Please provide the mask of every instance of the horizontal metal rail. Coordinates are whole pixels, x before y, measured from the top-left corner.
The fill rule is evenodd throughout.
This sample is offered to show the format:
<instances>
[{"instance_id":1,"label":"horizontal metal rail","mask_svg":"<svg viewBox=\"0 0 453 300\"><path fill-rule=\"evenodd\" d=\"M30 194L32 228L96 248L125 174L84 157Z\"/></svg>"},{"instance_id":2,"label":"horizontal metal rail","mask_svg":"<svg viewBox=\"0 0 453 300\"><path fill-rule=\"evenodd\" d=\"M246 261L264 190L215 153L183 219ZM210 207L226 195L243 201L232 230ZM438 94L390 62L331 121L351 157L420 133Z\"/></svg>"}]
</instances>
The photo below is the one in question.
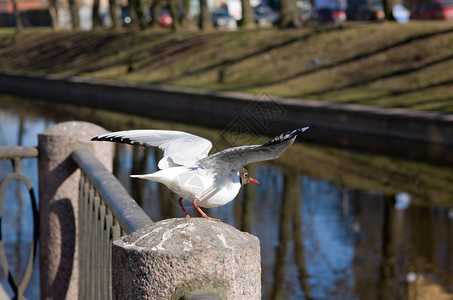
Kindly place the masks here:
<instances>
[{"instance_id":1,"label":"horizontal metal rail","mask_svg":"<svg viewBox=\"0 0 453 300\"><path fill-rule=\"evenodd\" d=\"M34 158L38 157L38 148L34 147L14 146L0 146L0 159L4 159L25 158Z\"/></svg>"},{"instance_id":2,"label":"horizontal metal rail","mask_svg":"<svg viewBox=\"0 0 453 300\"><path fill-rule=\"evenodd\" d=\"M114 216L118 221L122 229L128 234L137 230L145 226L154 223L151 219L127 192L118 180L99 161L90 150L84 149L80 149L72 152L72 157L82 171L88 178L103 199L105 199L105 204L112 212Z\"/></svg>"}]
</instances>

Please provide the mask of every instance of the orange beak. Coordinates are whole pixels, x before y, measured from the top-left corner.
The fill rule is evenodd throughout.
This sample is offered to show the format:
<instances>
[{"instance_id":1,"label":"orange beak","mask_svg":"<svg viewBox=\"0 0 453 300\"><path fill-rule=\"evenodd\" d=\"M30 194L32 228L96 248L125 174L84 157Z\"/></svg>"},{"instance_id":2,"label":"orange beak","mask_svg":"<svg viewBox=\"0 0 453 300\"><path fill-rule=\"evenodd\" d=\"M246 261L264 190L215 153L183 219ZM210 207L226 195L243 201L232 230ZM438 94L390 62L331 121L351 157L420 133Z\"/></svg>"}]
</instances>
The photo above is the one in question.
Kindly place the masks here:
<instances>
[{"instance_id":1,"label":"orange beak","mask_svg":"<svg viewBox=\"0 0 453 300\"><path fill-rule=\"evenodd\" d=\"M250 181L252 183L257 184L261 184L258 182L259 181L253 178L250 178L249 182Z\"/></svg>"}]
</instances>

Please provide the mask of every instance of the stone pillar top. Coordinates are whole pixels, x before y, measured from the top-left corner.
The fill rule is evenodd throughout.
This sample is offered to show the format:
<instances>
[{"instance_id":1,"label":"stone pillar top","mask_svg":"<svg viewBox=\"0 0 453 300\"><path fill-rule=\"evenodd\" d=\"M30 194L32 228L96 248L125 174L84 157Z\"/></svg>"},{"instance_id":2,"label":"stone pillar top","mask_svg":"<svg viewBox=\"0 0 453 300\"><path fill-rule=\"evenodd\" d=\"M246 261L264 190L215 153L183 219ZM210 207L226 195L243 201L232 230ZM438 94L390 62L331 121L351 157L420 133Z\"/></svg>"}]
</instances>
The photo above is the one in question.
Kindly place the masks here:
<instances>
[{"instance_id":1,"label":"stone pillar top","mask_svg":"<svg viewBox=\"0 0 453 300\"><path fill-rule=\"evenodd\" d=\"M239 231L239 230L229 225L224 223L203 218L176 218L174 219L167 219L147 226L125 237L122 241L123 247L135 247L142 250L145 248L150 251L169 251L173 252L178 251L192 251L219 250L223 249L229 251L234 250L236 248L259 242L258 238L248 233Z\"/></svg>"},{"instance_id":2,"label":"stone pillar top","mask_svg":"<svg viewBox=\"0 0 453 300\"><path fill-rule=\"evenodd\" d=\"M112 255L113 299L191 299L256 300L261 299L261 272L259 239L251 234L242 232L227 224L202 218L178 218L164 220L147 226L127 236L121 237L113 242Z\"/></svg>"},{"instance_id":3,"label":"stone pillar top","mask_svg":"<svg viewBox=\"0 0 453 300\"><path fill-rule=\"evenodd\" d=\"M90 138L110 132L98 125L92 123L81 121L68 121L66 122L58 123L48 128L38 135L38 139L41 157L51 160L48 167L51 169L58 167L61 161L66 159L74 150L82 148L87 148L93 151L97 158L106 166L108 170L112 171L112 160L114 148L114 143L108 144L104 143L92 142Z\"/></svg>"},{"instance_id":4,"label":"stone pillar top","mask_svg":"<svg viewBox=\"0 0 453 300\"><path fill-rule=\"evenodd\" d=\"M65 122L59 123L47 128L44 132L40 133L40 135L49 135L66 136L70 135L78 138L86 136L92 137L108 132L103 128L95 124L87 122L81 121L69 121Z\"/></svg>"}]
</instances>

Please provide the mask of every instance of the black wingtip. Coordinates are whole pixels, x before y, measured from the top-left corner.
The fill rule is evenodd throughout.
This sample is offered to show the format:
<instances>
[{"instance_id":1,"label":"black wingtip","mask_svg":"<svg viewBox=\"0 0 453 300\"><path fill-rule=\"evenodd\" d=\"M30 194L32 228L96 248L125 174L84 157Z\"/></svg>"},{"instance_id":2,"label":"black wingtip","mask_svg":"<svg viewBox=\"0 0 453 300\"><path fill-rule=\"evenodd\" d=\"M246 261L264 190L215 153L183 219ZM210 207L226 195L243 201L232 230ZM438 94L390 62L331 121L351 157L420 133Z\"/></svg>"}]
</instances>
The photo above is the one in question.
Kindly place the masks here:
<instances>
[{"instance_id":1,"label":"black wingtip","mask_svg":"<svg viewBox=\"0 0 453 300\"><path fill-rule=\"evenodd\" d=\"M113 142L114 140L114 138L105 136L96 136L92 138L91 141L108 141Z\"/></svg>"},{"instance_id":2,"label":"black wingtip","mask_svg":"<svg viewBox=\"0 0 453 300\"><path fill-rule=\"evenodd\" d=\"M305 127L293 130L294 131L289 131L284 135L288 135L288 138L294 137L294 136L304 132L310 128L308 127L309 126Z\"/></svg>"},{"instance_id":3,"label":"black wingtip","mask_svg":"<svg viewBox=\"0 0 453 300\"><path fill-rule=\"evenodd\" d=\"M265 146L266 146L283 142L287 140L291 139L299 134L304 132L310 128L308 127L305 127L297 129L289 131L288 131L277 136L268 142L262 145Z\"/></svg>"},{"instance_id":4,"label":"black wingtip","mask_svg":"<svg viewBox=\"0 0 453 300\"><path fill-rule=\"evenodd\" d=\"M92 138L91 141L103 141L112 142L123 143L132 145L137 146L150 146L146 143L144 143L132 140L129 138L121 136L103 135L105 136L97 136Z\"/></svg>"}]
</instances>

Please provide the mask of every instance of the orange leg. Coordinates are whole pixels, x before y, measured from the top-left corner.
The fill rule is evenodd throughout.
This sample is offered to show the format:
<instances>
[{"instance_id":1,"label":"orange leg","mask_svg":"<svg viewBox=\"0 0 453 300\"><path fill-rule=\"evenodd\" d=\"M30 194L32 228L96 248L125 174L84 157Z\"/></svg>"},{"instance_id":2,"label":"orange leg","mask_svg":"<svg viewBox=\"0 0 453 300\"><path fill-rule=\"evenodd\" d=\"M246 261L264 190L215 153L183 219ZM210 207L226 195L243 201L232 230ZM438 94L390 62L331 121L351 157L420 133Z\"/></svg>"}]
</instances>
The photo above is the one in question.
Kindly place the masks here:
<instances>
[{"instance_id":1,"label":"orange leg","mask_svg":"<svg viewBox=\"0 0 453 300\"><path fill-rule=\"evenodd\" d=\"M186 217L186 218L190 218L190 216L185 209L182 202L182 198L183 197L179 198L178 202L180 206Z\"/></svg>"},{"instance_id":2,"label":"orange leg","mask_svg":"<svg viewBox=\"0 0 453 300\"><path fill-rule=\"evenodd\" d=\"M197 209L204 218L216 221L220 221L221 220L217 219L207 216L201 209L197 204L198 199L196 197L193 202L194 207Z\"/></svg>"}]
</instances>

